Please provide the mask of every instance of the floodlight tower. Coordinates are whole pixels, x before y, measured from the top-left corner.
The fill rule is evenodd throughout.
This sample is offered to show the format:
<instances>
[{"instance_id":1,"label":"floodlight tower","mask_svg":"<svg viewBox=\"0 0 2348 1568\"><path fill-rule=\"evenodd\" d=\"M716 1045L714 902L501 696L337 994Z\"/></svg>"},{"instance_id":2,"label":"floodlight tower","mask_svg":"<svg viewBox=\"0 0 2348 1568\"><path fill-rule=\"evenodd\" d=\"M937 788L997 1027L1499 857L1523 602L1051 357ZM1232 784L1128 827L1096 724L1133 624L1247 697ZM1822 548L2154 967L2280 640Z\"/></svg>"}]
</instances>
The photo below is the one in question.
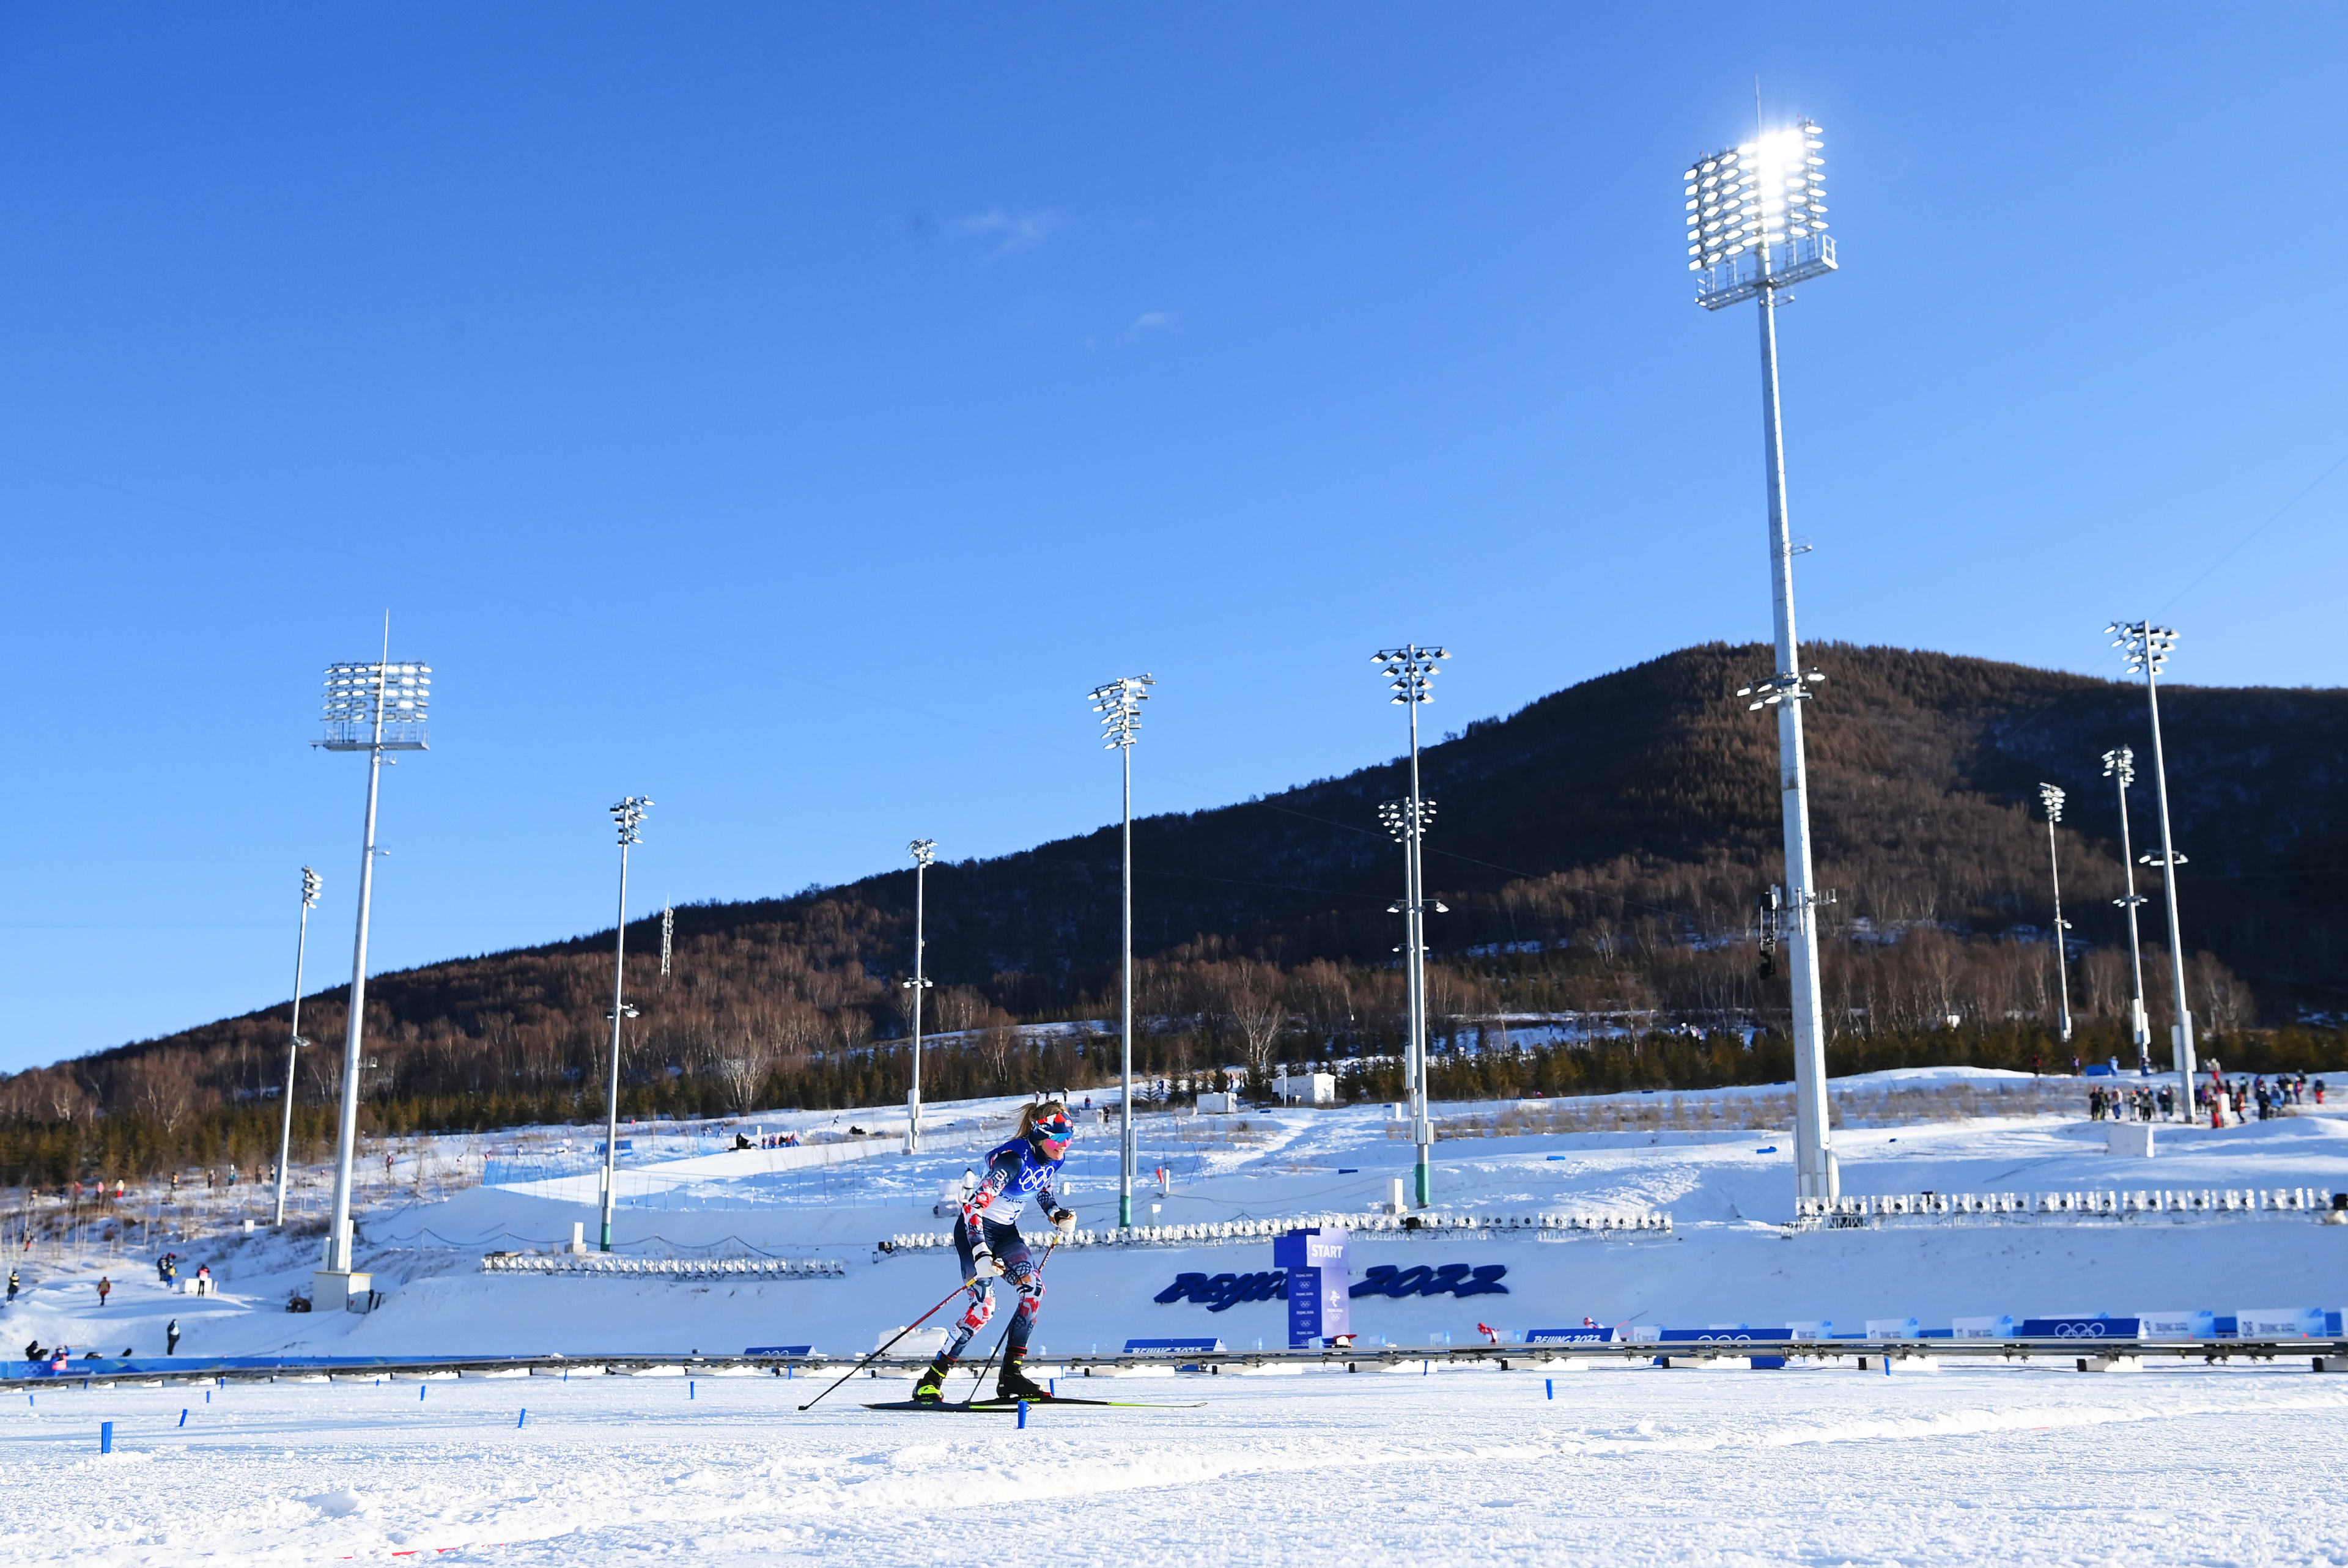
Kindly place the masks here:
<instances>
[{"instance_id":1,"label":"floodlight tower","mask_svg":"<svg viewBox=\"0 0 2348 1568\"><path fill-rule=\"evenodd\" d=\"M291 1129L298 1050L309 1042L299 1034L299 1017L302 1005L308 914L315 907L323 881L310 866L302 867L302 891L297 938L297 957L289 1033L288 1066L283 1091L280 1157L278 1162L273 1225L283 1226L286 1204Z\"/></svg>"},{"instance_id":2,"label":"floodlight tower","mask_svg":"<svg viewBox=\"0 0 2348 1568\"><path fill-rule=\"evenodd\" d=\"M1148 700L1155 677L1146 673L1139 677L1123 677L1097 688L1089 695L1092 710L1099 715L1106 748L1121 752L1123 780L1123 848L1120 1061L1121 1095L1119 1227L1129 1228L1132 1223L1132 1195L1136 1162L1136 1144L1132 1102L1133 978L1132 946L1132 826L1131 751L1141 725L1139 703Z\"/></svg>"},{"instance_id":3,"label":"floodlight tower","mask_svg":"<svg viewBox=\"0 0 2348 1568\"><path fill-rule=\"evenodd\" d=\"M2144 999L2145 993L2137 908L2147 901L2136 892L2127 793L2134 779L2133 749L2124 745L2104 753L2105 776L2115 778L2117 791L2126 895L2112 901L2127 914L2132 972L2132 989L2130 1009L2131 1036L2138 1055L2140 1076L2149 1076L2149 1029Z\"/></svg>"},{"instance_id":4,"label":"floodlight tower","mask_svg":"<svg viewBox=\"0 0 2348 1568\"><path fill-rule=\"evenodd\" d=\"M369 757L363 845L338 1124L335 1185L323 1266L314 1273L314 1310L343 1310L353 1295L370 1288L371 1276L353 1271L352 1197L374 863L379 853L376 839L381 768L392 760L386 753L428 750L427 723L432 667L419 662L394 662L388 660L388 617L383 659L375 662L339 662L327 667L323 713L325 734L313 744L327 751L365 752Z\"/></svg>"},{"instance_id":5,"label":"floodlight tower","mask_svg":"<svg viewBox=\"0 0 2348 1568\"><path fill-rule=\"evenodd\" d=\"M922 1020L923 992L932 985L924 973L925 940L925 873L934 860L935 840L921 838L910 842L908 850L916 866L916 918L914 931L912 978L902 984L911 992L911 1069L908 1103L909 1121L904 1152L910 1155L921 1152L921 1079L922 1046Z\"/></svg>"},{"instance_id":6,"label":"floodlight tower","mask_svg":"<svg viewBox=\"0 0 2348 1568\"><path fill-rule=\"evenodd\" d=\"M2145 621L2116 621L2106 628L2131 673L2142 673L2146 681L2161 844L2159 854L2141 856L2138 863L2160 866L2163 875L2176 1020L2172 1026L2173 1068L2178 1077L2178 1108L2185 1121L2192 1120L2196 1056L2192 1018L2188 1005L2176 871L2188 858L2174 851L2166 787L2165 763L2157 705L2157 679L2175 645L2177 631Z\"/></svg>"},{"instance_id":7,"label":"floodlight tower","mask_svg":"<svg viewBox=\"0 0 2348 1568\"><path fill-rule=\"evenodd\" d=\"M607 1099L607 1133L601 1183L601 1216L599 1249L607 1253L613 1250L613 1225L615 1198L617 1103L623 1023L628 1018L639 1016L637 1009L626 1003L624 996L624 947L629 848L641 844L641 825L653 802L647 797L631 795L609 808L615 824L620 857L618 911L615 937L614 1003L608 1015L612 1027Z\"/></svg>"},{"instance_id":8,"label":"floodlight tower","mask_svg":"<svg viewBox=\"0 0 2348 1568\"><path fill-rule=\"evenodd\" d=\"M1790 286L1837 270L1835 245L1826 231L1821 130L1813 122L1803 120L1696 161L1684 174L1687 269L1697 275L1696 302L1710 310L1758 301L1769 556L1774 594L1776 673L1740 692L1753 709L1777 708L1787 897L1782 924L1790 982L1796 1082L1796 1170L1798 1196L1838 1197L1840 1176L1828 1126L1816 908L1831 898L1814 886L1801 702L1823 676L1800 665L1792 579L1794 555L1785 481L1775 311L1791 302Z\"/></svg>"},{"instance_id":9,"label":"floodlight tower","mask_svg":"<svg viewBox=\"0 0 2348 1568\"><path fill-rule=\"evenodd\" d=\"M1425 901L1421 849L1425 825L1434 809L1421 794L1417 706L1432 701L1431 683L1448 654L1447 649L1410 644L1381 651L1372 656L1388 680L1392 703L1406 706L1409 723L1409 794L1404 801L1381 813L1406 851L1406 897L1400 910L1406 917L1405 959L1406 999L1406 1077L1411 1109L1411 1135L1415 1149L1415 1205L1423 1209L1432 1203L1431 1162L1432 1132L1428 1103L1426 1055Z\"/></svg>"},{"instance_id":10,"label":"floodlight tower","mask_svg":"<svg viewBox=\"0 0 2348 1568\"><path fill-rule=\"evenodd\" d=\"M2060 896L2059 862L2055 829L2061 819L2067 794L2060 787L2042 782L2038 788L2046 816L2049 833L2050 863L2053 894L2053 939L2058 964L2058 989L2061 1040L2067 1045L2073 1038L2074 1028L2067 987L2067 958L2065 932L2070 927L2063 917Z\"/></svg>"}]
</instances>

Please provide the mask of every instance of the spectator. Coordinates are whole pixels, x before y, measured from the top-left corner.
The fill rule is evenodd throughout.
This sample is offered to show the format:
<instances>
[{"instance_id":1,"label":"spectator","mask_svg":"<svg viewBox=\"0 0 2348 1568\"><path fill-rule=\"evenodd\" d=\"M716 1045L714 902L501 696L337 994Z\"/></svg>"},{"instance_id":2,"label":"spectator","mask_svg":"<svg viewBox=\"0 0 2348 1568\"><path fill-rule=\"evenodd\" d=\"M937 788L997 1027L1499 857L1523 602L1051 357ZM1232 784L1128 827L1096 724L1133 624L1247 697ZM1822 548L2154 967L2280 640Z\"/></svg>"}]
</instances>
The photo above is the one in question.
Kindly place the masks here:
<instances>
[{"instance_id":1,"label":"spectator","mask_svg":"<svg viewBox=\"0 0 2348 1568\"><path fill-rule=\"evenodd\" d=\"M20 1286L19 1275L17 1269L12 1266L9 1272L6 1286L6 1299L8 1303L13 1303L19 1291Z\"/></svg>"},{"instance_id":2,"label":"spectator","mask_svg":"<svg viewBox=\"0 0 2348 1568\"><path fill-rule=\"evenodd\" d=\"M168 1323L166 1330L167 1341L167 1356L175 1355L177 1345L181 1336L176 1317Z\"/></svg>"},{"instance_id":3,"label":"spectator","mask_svg":"<svg viewBox=\"0 0 2348 1568\"><path fill-rule=\"evenodd\" d=\"M103 1275L96 1286L102 1308L105 1305L113 1286L110 1278Z\"/></svg>"}]
</instances>

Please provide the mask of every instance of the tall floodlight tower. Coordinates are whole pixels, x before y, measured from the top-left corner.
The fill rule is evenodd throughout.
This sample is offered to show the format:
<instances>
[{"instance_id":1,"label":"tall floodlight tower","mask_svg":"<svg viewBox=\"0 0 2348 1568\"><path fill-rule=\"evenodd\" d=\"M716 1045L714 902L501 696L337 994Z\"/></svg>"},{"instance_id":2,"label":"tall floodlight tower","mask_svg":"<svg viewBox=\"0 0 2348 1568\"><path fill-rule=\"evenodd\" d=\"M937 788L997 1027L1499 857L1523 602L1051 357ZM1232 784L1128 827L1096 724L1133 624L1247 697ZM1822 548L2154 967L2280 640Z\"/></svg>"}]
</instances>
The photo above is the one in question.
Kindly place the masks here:
<instances>
[{"instance_id":1,"label":"tall floodlight tower","mask_svg":"<svg viewBox=\"0 0 2348 1568\"><path fill-rule=\"evenodd\" d=\"M297 938L297 957L289 1033L288 1065L283 1092L280 1157L278 1163L273 1225L283 1227L287 1196L291 1124L295 1088L295 1074L299 1050L308 1043L298 1032L303 993L308 914L315 907L323 879L309 866L302 867L302 890Z\"/></svg>"},{"instance_id":2,"label":"tall floodlight tower","mask_svg":"<svg viewBox=\"0 0 2348 1568\"><path fill-rule=\"evenodd\" d=\"M1696 161L1684 174L1687 269L1697 276L1696 303L1716 311L1751 299L1758 302L1769 559L1773 589L1776 672L1742 692L1753 710L1777 709L1787 899L1781 923L1790 982L1796 1080L1796 1170L1798 1196L1838 1197L1840 1181L1828 1122L1817 908L1828 899L1815 886L1809 832L1801 703L1821 675L1801 668L1793 596L1791 537L1784 468L1775 311L1791 302L1790 286L1834 272L1838 263L1825 213L1821 131L1805 119Z\"/></svg>"},{"instance_id":3,"label":"tall floodlight tower","mask_svg":"<svg viewBox=\"0 0 2348 1568\"><path fill-rule=\"evenodd\" d=\"M1092 710L1100 716L1106 748L1121 752L1123 781L1120 1071L1121 1076L1119 1227L1129 1228L1132 1223L1132 1195L1136 1162L1136 1143L1132 1098L1133 976L1132 948L1132 792L1131 751L1141 724L1139 704L1149 697L1154 676L1123 677L1095 689L1089 695Z\"/></svg>"},{"instance_id":4,"label":"tall floodlight tower","mask_svg":"<svg viewBox=\"0 0 2348 1568\"><path fill-rule=\"evenodd\" d=\"M2066 795L2061 787L2041 782L2038 790L2048 825L2053 901L2053 942L2058 966L2058 996L2061 1040L2068 1045L2075 1031L2067 989L2066 922L2062 914L2059 875L2059 856L2055 828L2061 820Z\"/></svg>"},{"instance_id":5,"label":"tall floodlight tower","mask_svg":"<svg viewBox=\"0 0 2348 1568\"><path fill-rule=\"evenodd\" d=\"M904 1151L908 1155L921 1152L922 1036L922 994L932 983L925 976L925 873L934 859L935 842L928 838L911 840L908 849L916 867L916 917L914 929L912 978L902 984L911 993L911 1066L908 1102L909 1120Z\"/></svg>"},{"instance_id":6,"label":"tall floodlight tower","mask_svg":"<svg viewBox=\"0 0 2348 1568\"><path fill-rule=\"evenodd\" d=\"M318 1311L343 1310L353 1294L369 1289L372 1276L353 1271L352 1202L354 1162L365 1010L366 967L380 776L391 752L427 750L427 716L432 668L425 663L389 661L387 617L384 658L376 662L339 662L327 667L323 713L325 734L313 744L328 751L364 752L369 755L363 844L338 1125L335 1192L323 1265L314 1275L313 1307Z\"/></svg>"},{"instance_id":7,"label":"tall floodlight tower","mask_svg":"<svg viewBox=\"0 0 2348 1568\"><path fill-rule=\"evenodd\" d=\"M1407 708L1409 741L1409 794L1387 816L1387 825L1405 846L1406 896L1400 909L1406 919L1405 957L1406 1003L1406 1080L1410 1102L1411 1137L1415 1147L1415 1204L1422 1209L1432 1203L1431 1160L1432 1131L1426 1083L1426 1018L1425 968L1425 900L1421 849L1425 825L1432 814L1432 804L1425 801L1421 790L1417 707L1432 701L1431 683L1448 654L1447 649L1412 644L1381 651L1372 656L1395 694L1389 702Z\"/></svg>"},{"instance_id":8,"label":"tall floodlight tower","mask_svg":"<svg viewBox=\"0 0 2348 1568\"><path fill-rule=\"evenodd\" d=\"M613 1251L613 1224L615 1201L617 1106L623 1020L639 1015L624 997L624 954L629 848L641 844L641 825L653 803L648 797L629 796L609 808L616 827L620 861L613 1007L607 1015L612 1024L607 1096L607 1128L600 1194L600 1251Z\"/></svg>"},{"instance_id":9,"label":"tall floodlight tower","mask_svg":"<svg viewBox=\"0 0 2348 1568\"><path fill-rule=\"evenodd\" d=\"M2140 948L2137 908L2147 901L2136 891L2127 792L2134 781L2133 749L2124 745L2104 753L2105 775L2116 781L2126 894L2112 901L2127 913L2132 975L2130 1014L2131 1038L2137 1050L2139 1075L2150 1076L2149 1037Z\"/></svg>"},{"instance_id":10,"label":"tall floodlight tower","mask_svg":"<svg viewBox=\"0 0 2348 1568\"><path fill-rule=\"evenodd\" d=\"M2156 682L2177 641L2176 630L2145 622L2116 621L2106 628L2131 673L2141 673L2146 680L2161 846L2158 854L2141 856L2139 863L2159 866L2163 874L2176 1020L2172 1026L2173 1068L2178 1077L2178 1108L2183 1120L2192 1121L2196 1054L2192 1019L2188 1004L2176 871L2188 861L2174 850L2166 788L2165 765Z\"/></svg>"}]
</instances>

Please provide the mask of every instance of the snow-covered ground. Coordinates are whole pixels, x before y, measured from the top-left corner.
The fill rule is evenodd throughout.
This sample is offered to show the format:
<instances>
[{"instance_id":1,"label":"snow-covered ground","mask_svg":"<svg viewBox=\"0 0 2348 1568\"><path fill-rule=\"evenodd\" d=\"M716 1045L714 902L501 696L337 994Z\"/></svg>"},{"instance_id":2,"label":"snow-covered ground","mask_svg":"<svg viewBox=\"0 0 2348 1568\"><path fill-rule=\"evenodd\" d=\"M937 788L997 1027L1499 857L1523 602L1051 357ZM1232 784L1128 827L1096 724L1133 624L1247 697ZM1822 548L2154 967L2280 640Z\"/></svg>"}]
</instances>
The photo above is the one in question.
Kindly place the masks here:
<instances>
[{"instance_id":1,"label":"snow-covered ground","mask_svg":"<svg viewBox=\"0 0 2348 1568\"><path fill-rule=\"evenodd\" d=\"M1590 1563L2337 1563L2348 1560L2331 1457L2348 1440L2348 1380L2316 1377L2295 1370L2156 1370L2121 1378L2006 1368L1891 1377L1846 1370L1723 1373L1632 1370L1189 1379L1109 1385L1202 1402L1195 1409L1040 1409L1023 1430L1008 1416L876 1413L842 1401L798 1413L808 1383L760 1378L591 1378L440 1382L254 1387L52 1391L0 1417L0 1560L135 1564L428 1561L514 1564L821 1558L844 1563L1357 1563L1400 1552L1414 1561ZM117 1422L117 1452L96 1453L99 1420ZM888 1396L904 1387L886 1380L845 1391Z\"/></svg>"},{"instance_id":2,"label":"snow-covered ground","mask_svg":"<svg viewBox=\"0 0 2348 1568\"><path fill-rule=\"evenodd\" d=\"M1022 1432L1003 1418L868 1413L851 1399L901 1396L901 1382L861 1380L807 1415L805 1379L585 1377L406 1383L88 1389L58 1385L0 1413L0 1559L140 1563L303 1561L408 1550L479 1562L811 1554L892 1563L1028 1550L1011 1531L1048 1526L1051 1557L1320 1561L1385 1548L1514 1561L2348 1561L2323 1478L2348 1430L2348 1387L2296 1363L2089 1377L2043 1365L1865 1375L1845 1367L1708 1374L1646 1368L1087 1380L1085 1390L1206 1402L1200 1409L1044 1411ZM1507 1294L1354 1301L1364 1344L1468 1343L1482 1321L1512 1337L1582 1320L1680 1327L1910 1318L2331 1307L2348 1304L2348 1230L2302 1216L1942 1225L1790 1234L1790 1138L1736 1123L1769 1090L1611 1098L1568 1107L1584 1131L1459 1138L1438 1144L1437 1198L1445 1213L1668 1210L1675 1228L1614 1240L1356 1235L1352 1265L1500 1264ZM373 1316L287 1314L318 1243L264 1235L180 1245L183 1275L211 1261L221 1295L166 1294L143 1259L112 1260L113 1296L98 1306L99 1259L27 1269L28 1292L0 1316L6 1340L160 1354L163 1323L178 1318L184 1354L723 1354L784 1343L859 1355L953 1287L946 1255L878 1252L881 1237L944 1228L930 1206L975 1156L969 1148L771 1172L752 1153L693 1158L617 1217L621 1250L639 1256L765 1254L839 1259L843 1276L746 1284L483 1275L485 1250L558 1247L592 1207L499 1187L369 1209L361 1259L387 1294ZM1846 1128L1838 1137L1854 1194L2348 1187L2348 1121L2328 1110L2237 1130L2163 1129L2152 1161L2107 1154L2100 1125L2051 1114ZM1377 1107L1144 1119L1142 1165L1172 1172L1137 1194L1138 1220L1176 1225L1371 1208L1411 1161ZM1157 1303L1177 1274L1269 1270L1269 1243L1065 1249L1050 1260L1041 1357L1114 1351L1132 1336L1218 1337L1235 1349L1284 1344L1284 1304ZM1114 1222L1116 1139L1092 1125L1067 1166L1085 1224ZM1998 1075L1939 1073L1920 1081L1996 1091ZM1497 1108L1450 1106L1443 1116L1471 1132ZM1888 1075L1854 1094L1917 1087L1918 1075ZM96 1454L99 1420L118 1422L118 1453ZM955 1110L982 1124L1012 1109L999 1102Z\"/></svg>"}]
</instances>

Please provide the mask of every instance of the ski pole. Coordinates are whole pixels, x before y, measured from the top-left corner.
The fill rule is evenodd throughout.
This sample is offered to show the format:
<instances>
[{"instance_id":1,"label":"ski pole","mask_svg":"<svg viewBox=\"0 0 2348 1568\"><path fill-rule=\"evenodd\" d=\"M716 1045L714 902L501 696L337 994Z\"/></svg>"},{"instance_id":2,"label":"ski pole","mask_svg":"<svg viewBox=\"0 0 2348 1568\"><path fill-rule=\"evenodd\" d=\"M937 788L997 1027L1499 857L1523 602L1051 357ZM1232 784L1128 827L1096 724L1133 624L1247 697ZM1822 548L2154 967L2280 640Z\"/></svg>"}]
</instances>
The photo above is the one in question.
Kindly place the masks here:
<instances>
[{"instance_id":1,"label":"ski pole","mask_svg":"<svg viewBox=\"0 0 2348 1568\"><path fill-rule=\"evenodd\" d=\"M977 1402L978 1389L983 1388L985 1376L1007 1341L1008 1335L1017 1317L1017 1308L1014 1305L1011 1321L1007 1323L994 1349L979 1369L978 1381L973 1387L971 1398L964 1401L965 1405ZM1056 1247L1059 1237L1056 1235L1043 1256L1035 1265L1035 1273L1039 1279L1045 1265Z\"/></svg>"},{"instance_id":2,"label":"ski pole","mask_svg":"<svg viewBox=\"0 0 2348 1568\"><path fill-rule=\"evenodd\" d=\"M839 1378L806 1403L797 1408L802 1412L808 1409L883 1354L899 1340L939 1311L975 1283L975 1278L963 1282L930 1309L860 1361Z\"/></svg>"}]
</instances>

